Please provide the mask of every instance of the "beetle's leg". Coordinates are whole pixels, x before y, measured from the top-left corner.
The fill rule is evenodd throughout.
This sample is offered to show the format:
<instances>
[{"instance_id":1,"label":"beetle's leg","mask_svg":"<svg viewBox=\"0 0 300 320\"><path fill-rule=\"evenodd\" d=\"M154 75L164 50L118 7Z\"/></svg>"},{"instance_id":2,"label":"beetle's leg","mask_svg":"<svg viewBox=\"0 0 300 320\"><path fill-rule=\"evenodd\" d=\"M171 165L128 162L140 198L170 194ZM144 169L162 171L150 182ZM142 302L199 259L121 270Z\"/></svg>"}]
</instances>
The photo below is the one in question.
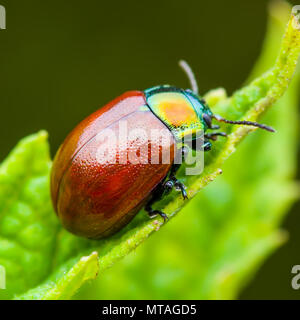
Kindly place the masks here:
<instances>
[{"instance_id":1,"label":"beetle's leg","mask_svg":"<svg viewBox=\"0 0 300 320\"><path fill-rule=\"evenodd\" d=\"M170 176L168 180L163 184L164 190L164 195L166 195L170 193L174 186L177 189L175 190L180 190L184 199L186 199L188 198L185 185L179 180L174 176Z\"/></svg>"},{"instance_id":2,"label":"beetle's leg","mask_svg":"<svg viewBox=\"0 0 300 320\"><path fill-rule=\"evenodd\" d=\"M151 218L152 218L158 214L159 215L164 219L164 223L168 218L167 215L163 212L159 210L154 210L152 207L153 204L161 199L165 192L163 184L159 184L154 191L152 197L147 204L146 203L145 209L150 217Z\"/></svg>"},{"instance_id":3,"label":"beetle's leg","mask_svg":"<svg viewBox=\"0 0 300 320\"><path fill-rule=\"evenodd\" d=\"M212 145L210 141L205 137L202 147L203 152L204 151L208 151L211 150ZM196 141L196 139L192 145L192 149L198 151L199 151L199 147ZM202 140L202 138L200 139ZM202 143L202 141L200 142Z\"/></svg>"},{"instance_id":4,"label":"beetle's leg","mask_svg":"<svg viewBox=\"0 0 300 320\"><path fill-rule=\"evenodd\" d=\"M180 190L182 195L184 199L186 199L188 198L185 185L179 180L176 178L175 174L177 171L179 169L174 166L174 170L170 172L169 180L167 180L165 184L172 184L172 188L175 187L176 190ZM172 190L171 188L171 190L169 192Z\"/></svg>"},{"instance_id":5,"label":"beetle's leg","mask_svg":"<svg viewBox=\"0 0 300 320\"><path fill-rule=\"evenodd\" d=\"M179 168L180 168L181 164L175 164L173 163L170 170L168 179L162 182L157 186L153 192L152 196L148 203L146 204L145 209L148 213L150 217L152 217L158 214L159 215L166 221L168 218L166 214L159 210L153 210L152 205L156 202L160 200L166 195L170 193L174 187L179 190L180 190L182 194L184 199L185 199L189 198L187 196L186 189L185 185L177 179L175 175ZM187 148L183 146L179 151L181 154L183 158L188 151Z\"/></svg>"},{"instance_id":6,"label":"beetle's leg","mask_svg":"<svg viewBox=\"0 0 300 320\"><path fill-rule=\"evenodd\" d=\"M150 207L144 209L147 211L150 218L154 218L155 216L160 215L164 220L164 222L168 220L168 219L167 215L163 212L159 210L155 210Z\"/></svg>"},{"instance_id":7,"label":"beetle's leg","mask_svg":"<svg viewBox=\"0 0 300 320\"><path fill-rule=\"evenodd\" d=\"M212 146L211 142L207 140L205 140L203 146L203 150L206 151L210 151Z\"/></svg>"},{"instance_id":8,"label":"beetle's leg","mask_svg":"<svg viewBox=\"0 0 300 320\"><path fill-rule=\"evenodd\" d=\"M185 185L179 180L174 176L170 176L168 180L164 183L164 187L165 189L164 193L166 196L169 192L170 193L174 186L177 189L175 190L180 190L184 199L186 199L188 198Z\"/></svg>"},{"instance_id":9,"label":"beetle's leg","mask_svg":"<svg viewBox=\"0 0 300 320\"><path fill-rule=\"evenodd\" d=\"M181 165L182 164L175 164L173 163L169 174L169 178L164 184L166 194L167 193L169 193L173 188L174 187L178 190L180 190L184 199L186 199L188 198L185 185L180 181L175 176ZM180 150L179 152L180 152L183 159L185 156L189 151L187 147L183 146Z\"/></svg>"},{"instance_id":10,"label":"beetle's leg","mask_svg":"<svg viewBox=\"0 0 300 320\"><path fill-rule=\"evenodd\" d=\"M185 185L175 177L174 178L175 183L174 184L176 189L181 191L182 195L185 201L186 198L187 199L188 199L188 195L187 194Z\"/></svg>"},{"instance_id":11,"label":"beetle's leg","mask_svg":"<svg viewBox=\"0 0 300 320\"><path fill-rule=\"evenodd\" d=\"M207 139L214 140L214 141L217 140L217 136L221 136L226 137L227 135L227 133L223 132L213 132L211 133L207 133L203 136Z\"/></svg>"}]
</instances>

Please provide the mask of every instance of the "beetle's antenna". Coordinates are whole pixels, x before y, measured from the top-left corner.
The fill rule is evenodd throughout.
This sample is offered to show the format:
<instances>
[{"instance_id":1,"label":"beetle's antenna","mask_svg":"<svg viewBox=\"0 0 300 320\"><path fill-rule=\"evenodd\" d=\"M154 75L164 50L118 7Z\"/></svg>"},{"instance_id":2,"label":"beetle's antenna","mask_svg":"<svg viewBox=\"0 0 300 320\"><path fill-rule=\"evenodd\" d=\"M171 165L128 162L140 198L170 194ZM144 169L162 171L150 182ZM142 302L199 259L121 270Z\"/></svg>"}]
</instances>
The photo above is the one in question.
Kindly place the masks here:
<instances>
[{"instance_id":1,"label":"beetle's antenna","mask_svg":"<svg viewBox=\"0 0 300 320\"><path fill-rule=\"evenodd\" d=\"M244 125L254 126L265 130L271 132L277 132L273 128L264 124L256 123L258 122L246 121L236 121L228 120L223 118L218 115L213 115L212 117L216 120L220 122L223 122L231 124Z\"/></svg>"},{"instance_id":2,"label":"beetle's antenna","mask_svg":"<svg viewBox=\"0 0 300 320\"><path fill-rule=\"evenodd\" d=\"M184 60L180 60L179 62L179 66L180 66L187 76L190 82L191 87L192 91L196 94L198 94L198 87L196 79L194 74L191 68L188 63Z\"/></svg>"}]
</instances>

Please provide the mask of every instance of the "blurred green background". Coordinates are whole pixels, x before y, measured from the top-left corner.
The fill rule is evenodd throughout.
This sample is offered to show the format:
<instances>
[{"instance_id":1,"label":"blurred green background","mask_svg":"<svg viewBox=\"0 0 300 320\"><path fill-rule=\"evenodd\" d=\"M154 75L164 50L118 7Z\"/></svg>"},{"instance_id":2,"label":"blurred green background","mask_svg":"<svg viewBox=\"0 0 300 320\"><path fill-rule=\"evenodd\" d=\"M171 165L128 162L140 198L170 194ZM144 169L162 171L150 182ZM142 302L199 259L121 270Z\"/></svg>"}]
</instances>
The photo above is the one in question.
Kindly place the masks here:
<instances>
[{"instance_id":1,"label":"blurred green background","mask_svg":"<svg viewBox=\"0 0 300 320\"><path fill-rule=\"evenodd\" d=\"M0 4L7 8L7 30L0 30L0 94L1 121L0 132L1 138L0 159L1 161L20 138L44 128L50 133L50 142L53 154L69 131L81 120L99 107L125 91L133 89L143 89L159 84L173 84L180 87L188 87L187 79L177 65L180 58L186 59L194 69L201 93L220 86L225 87L230 94L245 81L260 52L266 28L268 1L257 0L247 1L234 0L196 1L124 1L114 2L90 0L86 1L16 1L1 0ZM149 250L152 242L155 250L165 250L169 252L161 262L161 270L156 262L146 265L142 262L147 258L147 251L139 248L122 262L121 266L113 267L96 285L84 287L77 297L90 298L152 298L134 285L139 281L145 291L151 292L152 297L178 298L178 292L188 283L193 283L193 276L185 273L175 261L186 258L170 246L172 233L168 234L168 228L190 217L181 215L160 231L163 235L157 234L146 245ZM292 265L300 264L299 248L300 202L291 209L282 226L290 233L289 240L266 261L253 280L240 295L241 299L288 298L299 299L300 293L290 287ZM173 261L177 267L173 273L164 266ZM159 244L161 235L163 240L169 238L168 247ZM163 283L164 293L160 292L160 286L155 287L156 282ZM176 289L168 284L176 281ZM189 261L191 269L194 262ZM296 0L289 3L296 4Z\"/></svg>"}]
</instances>

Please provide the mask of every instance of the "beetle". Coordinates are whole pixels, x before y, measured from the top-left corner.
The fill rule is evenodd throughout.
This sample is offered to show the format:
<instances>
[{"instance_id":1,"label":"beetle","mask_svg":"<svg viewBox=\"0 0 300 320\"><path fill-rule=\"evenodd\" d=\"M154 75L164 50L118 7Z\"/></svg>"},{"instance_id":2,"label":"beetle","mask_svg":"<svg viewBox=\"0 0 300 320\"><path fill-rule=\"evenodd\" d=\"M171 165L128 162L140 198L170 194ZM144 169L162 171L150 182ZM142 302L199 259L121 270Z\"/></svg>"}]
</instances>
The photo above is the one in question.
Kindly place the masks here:
<instances>
[{"instance_id":1,"label":"beetle","mask_svg":"<svg viewBox=\"0 0 300 320\"><path fill-rule=\"evenodd\" d=\"M174 162L176 154L186 155L186 145L177 143L182 137L189 137L194 141L197 132L204 131L203 151L209 151L212 146L210 140L216 140L217 136L226 136L224 132L207 131L220 128L212 124L213 120L234 124L255 126L270 131L275 131L270 127L255 122L243 121L231 121L213 114L206 102L198 94L198 88L192 71L185 61L181 61L181 66L189 77L192 89L182 89L168 85L158 86L142 91L129 91L118 97L86 118L73 129L58 150L54 160L51 175L51 195L54 208L64 227L71 232L79 236L95 239L103 238L112 235L128 224L135 215L144 207L150 217L159 215L167 219L166 213L153 209L153 204L162 198L174 188L182 193L183 198L187 200L187 193L185 185L175 177L180 165ZM145 148L147 152L151 149L156 157L161 158L163 147L171 155L168 163L153 163L149 161L145 163L132 163L127 159L130 154L136 154L135 144ZM147 134L151 130L157 130L160 134L154 139L138 140L136 135L132 140L126 137L125 146L121 147L120 123L125 120L128 129L143 129ZM119 137L114 144L109 142L109 148L108 153L113 154L117 159L116 163L101 159L98 152L104 142L102 138L107 131L114 133ZM167 145L162 145L162 138L167 139ZM124 162L119 161L126 154Z\"/></svg>"}]
</instances>

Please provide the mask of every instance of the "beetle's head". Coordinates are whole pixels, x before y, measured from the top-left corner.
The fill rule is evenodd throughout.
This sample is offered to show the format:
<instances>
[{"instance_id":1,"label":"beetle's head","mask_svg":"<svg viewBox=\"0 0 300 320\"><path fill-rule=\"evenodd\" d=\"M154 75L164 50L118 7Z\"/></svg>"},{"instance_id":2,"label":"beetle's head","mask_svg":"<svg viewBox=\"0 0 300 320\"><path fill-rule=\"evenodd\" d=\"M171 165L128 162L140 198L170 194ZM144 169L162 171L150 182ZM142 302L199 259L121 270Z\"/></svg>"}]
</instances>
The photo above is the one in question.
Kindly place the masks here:
<instances>
[{"instance_id":1,"label":"beetle's head","mask_svg":"<svg viewBox=\"0 0 300 320\"><path fill-rule=\"evenodd\" d=\"M192 97L197 102L194 105L199 114L199 118L204 122L205 128L210 129L219 129L219 125L213 125L212 122L214 118L217 121L237 125L243 125L254 126L266 130L270 132L276 132L273 128L266 125L255 122L250 121L246 121L240 120L236 121L225 119L218 115L213 114L206 102L198 96L198 86L194 74L192 70L186 61L182 60L178 62L180 66L183 69L190 81L191 89L185 90L186 94ZM221 135L223 134L218 134Z\"/></svg>"},{"instance_id":2,"label":"beetle's head","mask_svg":"<svg viewBox=\"0 0 300 320\"><path fill-rule=\"evenodd\" d=\"M191 89L186 89L186 90L167 85L155 87L145 90L146 101L148 106L151 110L170 130L178 141L188 141L200 139L204 140L204 148L206 143L208 150L211 145L208 139L216 140L216 136L224 136L227 134L214 132L209 134L205 132L210 129L219 129L219 125L213 125L213 120L233 124L255 126L270 131L274 132L274 129L265 125L249 121L234 121L225 119L217 115L214 115L205 101L198 94L198 87L193 73L191 69L185 61L180 61L180 65L187 74L191 84Z\"/></svg>"}]
</instances>

